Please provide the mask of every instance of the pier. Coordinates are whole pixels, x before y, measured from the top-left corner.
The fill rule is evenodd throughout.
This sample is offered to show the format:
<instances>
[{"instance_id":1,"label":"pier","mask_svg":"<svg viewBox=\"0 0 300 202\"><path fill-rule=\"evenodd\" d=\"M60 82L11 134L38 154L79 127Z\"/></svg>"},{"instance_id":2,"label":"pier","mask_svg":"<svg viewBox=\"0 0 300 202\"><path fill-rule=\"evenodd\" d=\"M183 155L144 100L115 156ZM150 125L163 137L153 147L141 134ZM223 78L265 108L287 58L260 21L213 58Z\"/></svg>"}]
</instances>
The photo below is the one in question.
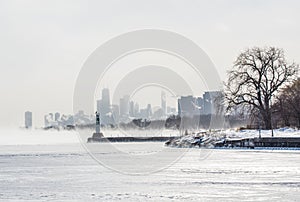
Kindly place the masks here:
<instances>
[{"instance_id":1,"label":"pier","mask_svg":"<svg viewBox=\"0 0 300 202\"><path fill-rule=\"evenodd\" d=\"M134 136L128 137L96 137L92 136L94 137L88 138L87 142L89 143L98 142L164 142L178 137L176 136L163 136L145 137L132 137Z\"/></svg>"},{"instance_id":2,"label":"pier","mask_svg":"<svg viewBox=\"0 0 300 202\"><path fill-rule=\"evenodd\" d=\"M107 142L163 142L177 138L177 136L154 136L150 137L146 136L147 137L139 136L135 136L125 137L127 136L119 137L105 137L103 133L100 130L100 114L99 112L95 112L96 118L96 123L95 134L94 132L91 138L90 136L87 140L87 143Z\"/></svg>"}]
</instances>

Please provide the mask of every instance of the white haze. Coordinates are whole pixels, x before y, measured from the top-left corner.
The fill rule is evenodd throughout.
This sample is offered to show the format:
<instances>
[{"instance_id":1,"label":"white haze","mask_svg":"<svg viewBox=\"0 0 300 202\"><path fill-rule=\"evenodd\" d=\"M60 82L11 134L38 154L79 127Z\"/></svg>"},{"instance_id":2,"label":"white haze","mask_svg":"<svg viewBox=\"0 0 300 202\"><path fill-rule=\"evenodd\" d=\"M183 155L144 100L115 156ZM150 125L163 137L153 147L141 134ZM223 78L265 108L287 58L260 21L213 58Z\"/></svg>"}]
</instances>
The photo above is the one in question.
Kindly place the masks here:
<instances>
[{"instance_id":1,"label":"white haze","mask_svg":"<svg viewBox=\"0 0 300 202\"><path fill-rule=\"evenodd\" d=\"M120 0L104 1L73 1L48 0L44 1L34 0L21 1L17 0L1 0L0 5L0 52L1 56L0 65L0 93L1 97L0 106L0 127L16 127L24 125L24 112L28 110L33 112L35 126L43 126L43 114L57 111L68 114L72 113L72 102L73 90L76 79L82 65L87 58L99 45L115 36L134 30L147 28L162 29L173 31L183 35L194 41L207 52L216 66L222 79L226 78L226 71L231 65L238 53L249 46L262 46L271 45L280 47L286 50L286 55L290 61L300 62L299 50L300 20L300 3L296 0L259 0L247 1L237 0L183 1L161 0L145 1L134 0L124 1Z\"/></svg>"}]
</instances>

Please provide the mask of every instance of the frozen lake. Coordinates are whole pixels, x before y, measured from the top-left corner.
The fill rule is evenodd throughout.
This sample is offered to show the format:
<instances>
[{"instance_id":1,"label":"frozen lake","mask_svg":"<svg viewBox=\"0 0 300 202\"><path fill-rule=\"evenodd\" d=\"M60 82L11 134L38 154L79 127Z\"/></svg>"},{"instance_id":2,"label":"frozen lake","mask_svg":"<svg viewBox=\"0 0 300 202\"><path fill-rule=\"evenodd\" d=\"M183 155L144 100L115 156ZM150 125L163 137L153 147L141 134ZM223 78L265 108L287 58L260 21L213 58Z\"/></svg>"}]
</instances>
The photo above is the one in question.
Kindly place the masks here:
<instances>
[{"instance_id":1,"label":"frozen lake","mask_svg":"<svg viewBox=\"0 0 300 202\"><path fill-rule=\"evenodd\" d=\"M83 148L75 137L68 139L65 134L54 134L62 136L61 143L53 140L49 145L33 136L24 136L27 140L26 144L10 145L10 140L3 141L0 145L0 201L117 201L121 200L126 201L214 201L218 200L225 201L300 201L300 151L278 150L245 150L191 149L187 151L183 149L174 148L167 150L169 154L180 151L185 154L172 164L157 172L137 175L133 174L129 175L112 170L96 162ZM141 171L145 170L145 165L150 165L146 156L164 149L163 143L147 143L116 143L116 147L130 155L138 156L140 162L134 165L135 169ZM132 168L132 164L124 161L121 155L106 148L108 143L92 145L96 147L101 146L102 150L100 158L107 156L114 159L114 164L124 164L122 168ZM52 139L44 133L43 140ZM150 164L156 165L155 159L152 157Z\"/></svg>"}]
</instances>

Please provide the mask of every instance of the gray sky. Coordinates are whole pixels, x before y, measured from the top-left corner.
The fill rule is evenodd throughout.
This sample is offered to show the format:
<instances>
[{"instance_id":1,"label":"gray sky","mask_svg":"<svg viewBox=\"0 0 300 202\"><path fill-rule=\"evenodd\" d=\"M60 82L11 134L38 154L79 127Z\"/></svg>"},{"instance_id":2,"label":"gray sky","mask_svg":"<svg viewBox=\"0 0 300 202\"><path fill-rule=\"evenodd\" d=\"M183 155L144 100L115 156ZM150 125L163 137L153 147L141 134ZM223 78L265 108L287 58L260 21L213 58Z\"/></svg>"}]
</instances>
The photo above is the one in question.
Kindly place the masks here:
<instances>
[{"instance_id":1,"label":"gray sky","mask_svg":"<svg viewBox=\"0 0 300 202\"><path fill-rule=\"evenodd\" d=\"M210 57L216 66L222 79L224 80L228 69L240 51L250 46L264 46L268 45L277 46L285 49L287 58L300 64L300 22L300 5L299 1L283 0L229 0L189 1L159 0L143 1L139 0L79 1L63 1L59 0L31 1L0 0L0 69L0 92L1 96L0 107L0 127L17 127L23 124L24 113L27 109L33 112L35 125L40 126L43 122L43 115L48 112L72 113L72 98L75 81L82 65L87 58L99 45L117 35L134 30L148 28L169 30L183 35L197 43Z\"/></svg>"}]
</instances>

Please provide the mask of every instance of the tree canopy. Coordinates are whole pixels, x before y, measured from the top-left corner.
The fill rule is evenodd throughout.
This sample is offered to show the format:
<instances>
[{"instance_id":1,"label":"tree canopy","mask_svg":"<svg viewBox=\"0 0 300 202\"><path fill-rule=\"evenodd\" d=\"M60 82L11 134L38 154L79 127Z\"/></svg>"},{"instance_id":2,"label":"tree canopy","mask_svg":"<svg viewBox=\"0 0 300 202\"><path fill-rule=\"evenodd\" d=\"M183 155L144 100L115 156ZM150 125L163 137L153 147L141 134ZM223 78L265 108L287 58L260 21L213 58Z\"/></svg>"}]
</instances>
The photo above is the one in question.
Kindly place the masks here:
<instances>
[{"instance_id":1,"label":"tree canopy","mask_svg":"<svg viewBox=\"0 0 300 202\"><path fill-rule=\"evenodd\" d=\"M228 110L235 106L248 106L249 109L258 111L264 123L266 129L271 129L272 125L271 120L271 98L277 93L278 89L289 83L291 81L296 77L299 67L296 63L287 63L283 50L275 47L267 47L263 48L255 47L246 50L239 55L234 63L232 68L228 73L228 79L225 85L225 96L228 106Z\"/></svg>"}]
</instances>

